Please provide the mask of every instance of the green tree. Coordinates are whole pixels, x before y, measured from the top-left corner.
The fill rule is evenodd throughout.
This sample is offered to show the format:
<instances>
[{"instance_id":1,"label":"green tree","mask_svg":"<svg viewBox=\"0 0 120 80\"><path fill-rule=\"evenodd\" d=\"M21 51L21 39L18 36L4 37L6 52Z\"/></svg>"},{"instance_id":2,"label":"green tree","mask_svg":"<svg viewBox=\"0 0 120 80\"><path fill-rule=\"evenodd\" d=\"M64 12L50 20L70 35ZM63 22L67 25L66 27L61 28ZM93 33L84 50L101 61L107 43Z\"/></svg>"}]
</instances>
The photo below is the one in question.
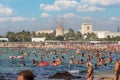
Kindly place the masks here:
<instances>
[{"instance_id":1,"label":"green tree","mask_svg":"<svg viewBox=\"0 0 120 80\"><path fill-rule=\"evenodd\" d=\"M64 37L62 36L58 36L57 35L56 40L63 41L64 39Z\"/></svg>"},{"instance_id":2,"label":"green tree","mask_svg":"<svg viewBox=\"0 0 120 80\"><path fill-rule=\"evenodd\" d=\"M92 32L93 33L89 33L85 34L87 35L87 39L96 39L97 38L96 34Z\"/></svg>"},{"instance_id":3,"label":"green tree","mask_svg":"<svg viewBox=\"0 0 120 80\"><path fill-rule=\"evenodd\" d=\"M74 29L70 29L67 31L69 32L64 35L66 41L67 40L74 40L76 35L75 34L73 30Z\"/></svg>"},{"instance_id":4,"label":"green tree","mask_svg":"<svg viewBox=\"0 0 120 80\"><path fill-rule=\"evenodd\" d=\"M21 42L25 41L26 42L31 41L31 33L29 31L25 31L23 30L22 32L18 32L16 33L12 32L8 32L6 35L6 37L10 40L8 41L15 42Z\"/></svg>"},{"instance_id":5,"label":"green tree","mask_svg":"<svg viewBox=\"0 0 120 80\"><path fill-rule=\"evenodd\" d=\"M76 39L78 40L82 38L82 34L79 30L76 35Z\"/></svg>"},{"instance_id":6,"label":"green tree","mask_svg":"<svg viewBox=\"0 0 120 80\"><path fill-rule=\"evenodd\" d=\"M33 31L32 33L32 37L37 37L36 33Z\"/></svg>"},{"instance_id":7,"label":"green tree","mask_svg":"<svg viewBox=\"0 0 120 80\"><path fill-rule=\"evenodd\" d=\"M16 36L14 32L7 32L6 36L9 40L9 41L13 42L16 41Z\"/></svg>"}]
</instances>

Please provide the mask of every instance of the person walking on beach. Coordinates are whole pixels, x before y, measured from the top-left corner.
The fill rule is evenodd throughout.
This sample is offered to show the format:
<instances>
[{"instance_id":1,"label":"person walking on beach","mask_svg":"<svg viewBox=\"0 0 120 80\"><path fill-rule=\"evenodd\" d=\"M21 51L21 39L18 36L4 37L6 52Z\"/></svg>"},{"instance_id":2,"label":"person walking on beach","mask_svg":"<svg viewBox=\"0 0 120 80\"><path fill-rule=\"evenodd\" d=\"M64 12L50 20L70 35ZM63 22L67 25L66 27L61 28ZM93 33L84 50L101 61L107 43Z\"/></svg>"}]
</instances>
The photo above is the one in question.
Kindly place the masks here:
<instances>
[{"instance_id":1,"label":"person walking on beach","mask_svg":"<svg viewBox=\"0 0 120 80\"><path fill-rule=\"evenodd\" d=\"M87 73L87 77L86 75L87 80L93 80L93 68L91 63L89 62L87 62L86 65L88 68Z\"/></svg>"},{"instance_id":2,"label":"person walking on beach","mask_svg":"<svg viewBox=\"0 0 120 80\"><path fill-rule=\"evenodd\" d=\"M116 59L114 59L114 63L115 63L114 69L115 73L114 80L119 80L120 70L120 64L118 60Z\"/></svg>"}]
</instances>

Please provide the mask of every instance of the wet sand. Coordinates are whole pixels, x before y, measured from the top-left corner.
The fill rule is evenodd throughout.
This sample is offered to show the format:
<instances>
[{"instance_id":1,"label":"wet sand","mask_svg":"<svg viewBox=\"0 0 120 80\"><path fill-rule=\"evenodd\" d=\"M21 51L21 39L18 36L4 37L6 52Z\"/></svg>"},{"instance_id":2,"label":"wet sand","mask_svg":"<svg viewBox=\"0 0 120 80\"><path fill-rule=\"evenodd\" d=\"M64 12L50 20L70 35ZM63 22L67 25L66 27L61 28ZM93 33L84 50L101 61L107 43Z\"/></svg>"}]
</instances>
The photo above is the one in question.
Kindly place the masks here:
<instances>
[{"instance_id":1,"label":"wet sand","mask_svg":"<svg viewBox=\"0 0 120 80\"><path fill-rule=\"evenodd\" d=\"M108 73L102 73L104 74L99 74L95 75L95 79L93 80L114 80L114 74ZM120 78L118 79L120 80ZM119 76L120 76L120 75L119 74Z\"/></svg>"}]
</instances>

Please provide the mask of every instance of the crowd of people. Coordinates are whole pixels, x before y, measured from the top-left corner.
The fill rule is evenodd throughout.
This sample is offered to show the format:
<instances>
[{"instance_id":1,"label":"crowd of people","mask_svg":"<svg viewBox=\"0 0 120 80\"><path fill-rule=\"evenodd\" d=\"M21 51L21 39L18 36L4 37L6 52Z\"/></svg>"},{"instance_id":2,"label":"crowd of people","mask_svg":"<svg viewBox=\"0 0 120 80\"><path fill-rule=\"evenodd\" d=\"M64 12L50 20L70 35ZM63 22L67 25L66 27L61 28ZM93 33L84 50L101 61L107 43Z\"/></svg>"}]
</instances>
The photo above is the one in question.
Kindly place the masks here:
<instances>
[{"instance_id":1,"label":"crowd of people","mask_svg":"<svg viewBox=\"0 0 120 80\"><path fill-rule=\"evenodd\" d=\"M114 63L115 65L114 69L115 73L115 75L114 80L119 80L120 78L119 79L120 70L120 66L119 61L120 59L117 59L117 56L120 51L120 45L118 43L114 42L112 43L108 42L96 43L80 42L48 42L44 43L42 42L38 44L36 43L27 44L23 43L20 43L16 45L15 43L4 43L4 46L2 42L2 46L5 47L8 45L12 45L16 48L13 49L17 48L21 49L27 47L28 45L28 48L34 48L36 51L36 52L32 54L36 57L32 60L33 64L34 65L41 66L40 63L45 62L47 62L45 66L48 65L56 64L57 66L61 65L66 59L66 56L71 55L68 58L69 61L67 63L68 67L70 67L74 64L79 65L86 64L86 67L88 67L87 74L86 76L87 80L93 80L94 76L93 77L94 70L93 66L98 67L103 65L107 66L106 65L110 63ZM42 52L42 56L39 56L39 51L36 50L41 49L39 48L45 49ZM48 63L45 59L46 59L50 58L51 55L55 55L54 56ZM29 53L22 53L22 56L24 57L29 56ZM77 51L73 54L69 54L70 49L71 50ZM96 63L94 65L92 62L93 59ZM34 59L38 57L40 57L40 59L38 60ZM23 66L25 66L25 62L24 61ZM60 49L58 53L57 49ZM75 57L77 56L76 55L81 57L79 58L80 57ZM57 65L58 61L59 63L59 65ZM61 56L58 55L60 54ZM0 53L2 53L1 51ZM21 58L23 59L25 58ZM43 64L42 66L44 66Z\"/></svg>"}]
</instances>

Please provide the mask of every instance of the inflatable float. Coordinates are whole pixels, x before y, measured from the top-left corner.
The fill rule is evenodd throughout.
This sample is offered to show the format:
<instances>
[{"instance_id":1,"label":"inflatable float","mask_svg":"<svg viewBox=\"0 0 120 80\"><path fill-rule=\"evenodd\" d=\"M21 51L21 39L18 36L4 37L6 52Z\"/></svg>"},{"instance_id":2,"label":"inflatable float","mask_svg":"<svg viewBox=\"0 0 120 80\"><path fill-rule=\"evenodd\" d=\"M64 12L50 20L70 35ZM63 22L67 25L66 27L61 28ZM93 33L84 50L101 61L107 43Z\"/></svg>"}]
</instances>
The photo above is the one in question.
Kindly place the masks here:
<instances>
[{"instance_id":1,"label":"inflatable float","mask_svg":"<svg viewBox=\"0 0 120 80\"><path fill-rule=\"evenodd\" d=\"M47 62L42 62L38 65L43 67L49 65L49 63Z\"/></svg>"},{"instance_id":2,"label":"inflatable float","mask_svg":"<svg viewBox=\"0 0 120 80\"><path fill-rule=\"evenodd\" d=\"M10 59L24 59L24 56L9 56Z\"/></svg>"},{"instance_id":3,"label":"inflatable float","mask_svg":"<svg viewBox=\"0 0 120 80\"><path fill-rule=\"evenodd\" d=\"M18 57L14 56L9 56L10 59L16 59Z\"/></svg>"},{"instance_id":4,"label":"inflatable float","mask_svg":"<svg viewBox=\"0 0 120 80\"><path fill-rule=\"evenodd\" d=\"M59 61L55 62L57 63L52 63L49 65L53 66L57 66L61 65L61 62Z\"/></svg>"},{"instance_id":5,"label":"inflatable float","mask_svg":"<svg viewBox=\"0 0 120 80\"><path fill-rule=\"evenodd\" d=\"M24 59L24 56L17 56L17 59Z\"/></svg>"}]
</instances>

